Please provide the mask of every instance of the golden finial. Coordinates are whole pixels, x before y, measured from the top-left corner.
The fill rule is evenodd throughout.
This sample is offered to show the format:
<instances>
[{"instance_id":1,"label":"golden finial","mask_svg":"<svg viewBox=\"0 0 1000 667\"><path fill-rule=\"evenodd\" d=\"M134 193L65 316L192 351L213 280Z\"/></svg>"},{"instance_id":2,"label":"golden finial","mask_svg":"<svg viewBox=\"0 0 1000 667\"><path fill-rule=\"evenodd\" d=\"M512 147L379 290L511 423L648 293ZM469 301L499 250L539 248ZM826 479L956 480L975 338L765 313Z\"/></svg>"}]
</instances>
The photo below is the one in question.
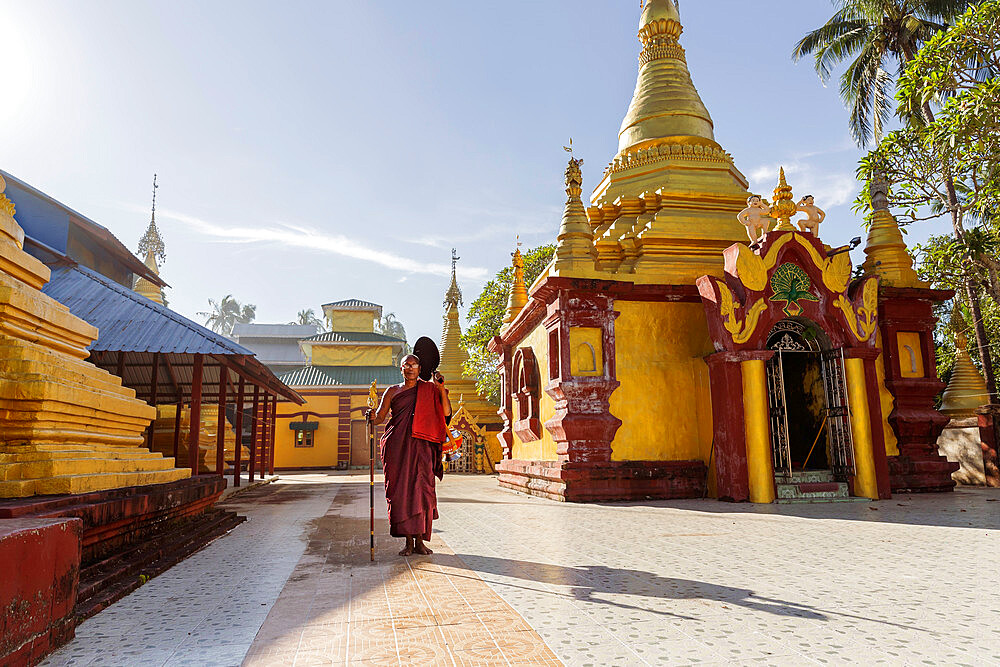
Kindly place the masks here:
<instances>
[{"instance_id":1,"label":"golden finial","mask_svg":"<svg viewBox=\"0 0 1000 667\"><path fill-rule=\"evenodd\" d=\"M369 392L367 405L372 410L376 409L378 400L377 393L377 384L375 379L371 383Z\"/></svg>"},{"instance_id":2,"label":"golden finial","mask_svg":"<svg viewBox=\"0 0 1000 667\"><path fill-rule=\"evenodd\" d=\"M0 210L6 213L12 217L16 214L16 210L14 203L4 194L6 186L6 182L0 174Z\"/></svg>"},{"instance_id":3,"label":"golden finial","mask_svg":"<svg viewBox=\"0 0 1000 667\"><path fill-rule=\"evenodd\" d=\"M457 254L457 250L452 247L451 266L451 283L448 290L443 304L446 309L455 306L464 306L462 293L457 283L456 270L457 261L461 259Z\"/></svg>"},{"instance_id":4,"label":"golden finial","mask_svg":"<svg viewBox=\"0 0 1000 667\"><path fill-rule=\"evenodd\" d=\"M151 220L147 229L140 241L138 247L138 254L142 256L151 254L161 262L165 261L165 245L160 234L155 221L155 205L157 185L157 175L154 173L152 196L152 209Z\"/></svg>"},{"instance_id":5,"label":"golden finial","mask_svg":"<svg viewBox=\"0 0 1000 667\"><path fill-rule=\"evenodd\" d=\"M524 281L523 268L523 257L520 249L521 243L518 235L516 238L516 248L512 256L512 264L514 272L508 303L503 321L506 324L512 322L517 316L528 300L527 288Z\"/></svg>"},{"instance_id":6,"label":"golden finial","mask_svg":"<svg viewBox=\"0 0 1000 667\"><path fill-rule=\"evenodd\" d=\"M941 397L941 412L953 418L966 418L975 416L975 411L979 406L989 403L989 393L984 380L978 369L974 364L968 352L968 341L965 331L967 326L956 298L949 326L955 334L955 358L951 378Z\"/></svg>"},{"instance_id":7,"label":"golden finial","mask_svg":"<svg viewBox=\"0 0 1000 667\"><path fill-rule=\"evenodd\" d=\"M966 324L960 308L959 300L956 298L954 301L951 317L949 323L949 327L955 335L956 347L965 350L967 346Z\"/></svg>"},{"instance_id":8,"label":"golden finial","mask_svg":"<svg viewBox=\"0 0 1000 667\"><path fill-rule=\"evenodd\" d=\"M793 198L792 189L787 183L784 170L781 166L779 173L779 181L777 186L774 190L774 203L770 208L770 217L775 218L778 222L772 231L796 231L795 227L791 224L791 219L796 213L796 205Z\"/></svg>"}]
</instances>

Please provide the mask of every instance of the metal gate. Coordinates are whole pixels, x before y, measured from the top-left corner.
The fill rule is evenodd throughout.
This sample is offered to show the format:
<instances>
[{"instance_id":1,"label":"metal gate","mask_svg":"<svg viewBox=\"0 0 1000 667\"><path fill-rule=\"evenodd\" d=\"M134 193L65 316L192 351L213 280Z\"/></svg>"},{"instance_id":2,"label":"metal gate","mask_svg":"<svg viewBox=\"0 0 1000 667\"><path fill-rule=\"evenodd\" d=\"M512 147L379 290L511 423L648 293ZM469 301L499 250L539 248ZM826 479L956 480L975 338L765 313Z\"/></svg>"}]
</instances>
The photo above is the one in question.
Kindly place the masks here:
<instances>
[{"instance_id":1,"label":"metal gate","mask_svg":"<svg viewBox=\"0 0 1000 667\"><path fill-rule=\"evenodd\" d=\"M827 409L827 434L830 445L831 471L837 479L844 481L855 472L853 453L853 436L850 417L850 407L845 378L843 349L825 351L821 353L822 374Z\"/></svg>"},{"instance_id":2,"label":"metal gate","mask_svg":"<svg viewBox=\"0 0 1000 667\"><path fill-rule=\"evenodd\" d=\"M773 458L773 466L775 475L791 476L791 457L788 436L787 410L783 369L783 350L778 349L772 359L768 361L766 374L768 386L770 430Z\"/></svg>"},{"instance_id":3,"label":"metal gate","mask_svg":"<svg viewBox=\"0 0 1000 667\"><path fill-rule=\"evenodd\" d=\"M850 408L845 379L843 349L819 351L825 398L826 427L830 451L830 461L831 471L838 480L844 481L855 472L853 456L853 438L850 419ZM792 464L789 437L788 418L784 373L784 354L802 354L802 351L789 351L779 348L767 365L767 377L769 404L769 416L774 472L776 476L790 477L792 473Z\"/></svg>"}]
</instances>

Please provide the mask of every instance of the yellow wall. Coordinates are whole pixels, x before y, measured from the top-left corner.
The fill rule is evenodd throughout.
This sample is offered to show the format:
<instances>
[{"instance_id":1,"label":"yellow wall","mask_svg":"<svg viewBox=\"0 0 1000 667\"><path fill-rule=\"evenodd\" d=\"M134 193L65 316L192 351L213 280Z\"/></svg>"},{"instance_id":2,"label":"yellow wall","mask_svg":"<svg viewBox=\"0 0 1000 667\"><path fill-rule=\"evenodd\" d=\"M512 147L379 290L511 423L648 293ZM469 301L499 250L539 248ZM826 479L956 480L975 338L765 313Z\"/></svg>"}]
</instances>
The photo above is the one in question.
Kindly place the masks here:
<instances>
[{"instance_id":1,"label":"yellow wall","mask_svg":"<svg viewBox=\"0 0 1000 667\"><path fill-rule=\"evenodd\" d=\"M332 331L359 332L374 332L374 314L370 311L366 312L352 311L337 311L331 310L327 312L327 318L331 323Z\"/></svg>"},{"instance_id":2,"label":"yellow wall","mask_svg":"<svg viewBox=\"0 0 1000 667\"><path fill-rule=\"evenodd\" d=\"M307 418L300 416L289 419L281 416L306 411L315 413L337 415L339 408L339 397L310 395L299 390L307 402L301 407L290 404L279 404L277 425L275 435L275 467L282 468L335 467L337 463L338 449L338 420L336 416L317 419L313 414ZM294 447L294 433L289 427L290 421L318 421L320 425L314 433L314 446L310 448Z\"/></svg>"},{"instance_id":3,"label":"yellow wall","mask_svg":"<svg viewBox=\"0 0 1000 667\"><path fill-rule=\"evenodd\" d=\"M317 366L394 366L391 346L353 346L342 344L333 346L313 345L311 363Z\"/></svg>"},{"instance_id":4,"label":"yellow wall","mask_svg":"<svg viewBox=\"0 0 1000 667\"><path fill-rule=\"evenodd\" d=\"M903 378L924 378L924 364L921 347L920 334L916 332L897 332L897 342L899 354L900 372Z\"/></svg>"},{"instance_id":5,"label":"yellow wall","mask_svg":"<svg viewBox=\"0 0 1000 667\"><path fill-rule=\"evenodd\" d=\"M703 307L700 303L675 303L631 302L618 300L614 306L621 314L615 324L617 376L622 385L611 395L611 413L623 421L612 445L612 460L708 460L712 441L713 423L708 369L702 358L714 351L708 332Z\"/></svg>"},{"instance_id":6,"label":"yellow wall","mask_svg":"<svg viewBox=\"0 0 1000 667\"><path fill-rule=\"evenodd\" d=\"M575 376L603 376L603 329L594 327L571 327L569 334L571 361L571 374Z\"/></svg>"},{"instance_id":7,"label":"yellow wall","mask_svg":"<svg viewBox=\"0 0 1000 667\"><path fill-rule=\"evenodd\" d=\"M521 442L517 435L513 434L512 458L520 460L557 460L556 443L549 432L544 427L544 423L553 417L555 412L554 401L544 390L548 380L548 336L544 326L540 325L515 347L531 347L537 361L540 379L540 414L542 425L542 438L536 441L526 442ZM513 407L513 419L518 419L516 401Z\"/></svg>"},{"instance_id":8,"label":"yellow wall","mask_svg":"<svg viewBox=\"0 0 1000 667\"><path fill-rule=\"evenodd\" d=\"M875 363L876 369L876 376L878 384L885 448L887 456L894 456L899 454L898 441L890 424L888 418L894 406L894 398L885 385L884 353L880 353ZM884 350L881 338L881 333L877 332L876 346Z\"/></svg>"}]
</instances>

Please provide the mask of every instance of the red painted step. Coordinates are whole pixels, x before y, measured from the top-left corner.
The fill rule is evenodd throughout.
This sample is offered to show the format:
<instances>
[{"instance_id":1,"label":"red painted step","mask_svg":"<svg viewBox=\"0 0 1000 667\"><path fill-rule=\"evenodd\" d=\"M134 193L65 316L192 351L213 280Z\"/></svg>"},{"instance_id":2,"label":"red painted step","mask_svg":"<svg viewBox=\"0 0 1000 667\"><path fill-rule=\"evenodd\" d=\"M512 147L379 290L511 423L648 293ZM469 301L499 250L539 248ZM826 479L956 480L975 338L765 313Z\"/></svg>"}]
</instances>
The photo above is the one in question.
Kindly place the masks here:
<instances>
[{"instance_id":1,"label":"red painted step","mask_svg":"<svg viewBox=\"0 0 1000 667\"><path fill-rule=\"evenodd\" d=\"M797 489L801 493L832 492L836 492L840 490L840 485L835 482L805 482L796 484Z\"/></svg>"}]
</instances>

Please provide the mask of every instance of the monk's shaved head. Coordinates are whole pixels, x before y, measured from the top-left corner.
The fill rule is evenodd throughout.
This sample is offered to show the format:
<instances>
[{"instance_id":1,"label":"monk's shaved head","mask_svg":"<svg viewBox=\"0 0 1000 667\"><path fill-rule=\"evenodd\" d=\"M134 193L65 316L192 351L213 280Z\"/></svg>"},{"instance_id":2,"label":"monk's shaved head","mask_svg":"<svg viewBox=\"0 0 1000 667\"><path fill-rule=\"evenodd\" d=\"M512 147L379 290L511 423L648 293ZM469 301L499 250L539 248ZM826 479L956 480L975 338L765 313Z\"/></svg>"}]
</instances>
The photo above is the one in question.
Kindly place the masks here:
<instances>
[{"instance_id":1,"label":"monk's shaved head","mask_svg":"<svg viewBox=\"0 0 1000 667\"><path fill-rule=\"evenodd\" d=\"M409 355L404 356L401 361L401 365L406 363L410 360L412 360L418 364L416 365L420 365L420 360L416 355L412 354L407 354Z\"/></svg>"}]
</instances>

